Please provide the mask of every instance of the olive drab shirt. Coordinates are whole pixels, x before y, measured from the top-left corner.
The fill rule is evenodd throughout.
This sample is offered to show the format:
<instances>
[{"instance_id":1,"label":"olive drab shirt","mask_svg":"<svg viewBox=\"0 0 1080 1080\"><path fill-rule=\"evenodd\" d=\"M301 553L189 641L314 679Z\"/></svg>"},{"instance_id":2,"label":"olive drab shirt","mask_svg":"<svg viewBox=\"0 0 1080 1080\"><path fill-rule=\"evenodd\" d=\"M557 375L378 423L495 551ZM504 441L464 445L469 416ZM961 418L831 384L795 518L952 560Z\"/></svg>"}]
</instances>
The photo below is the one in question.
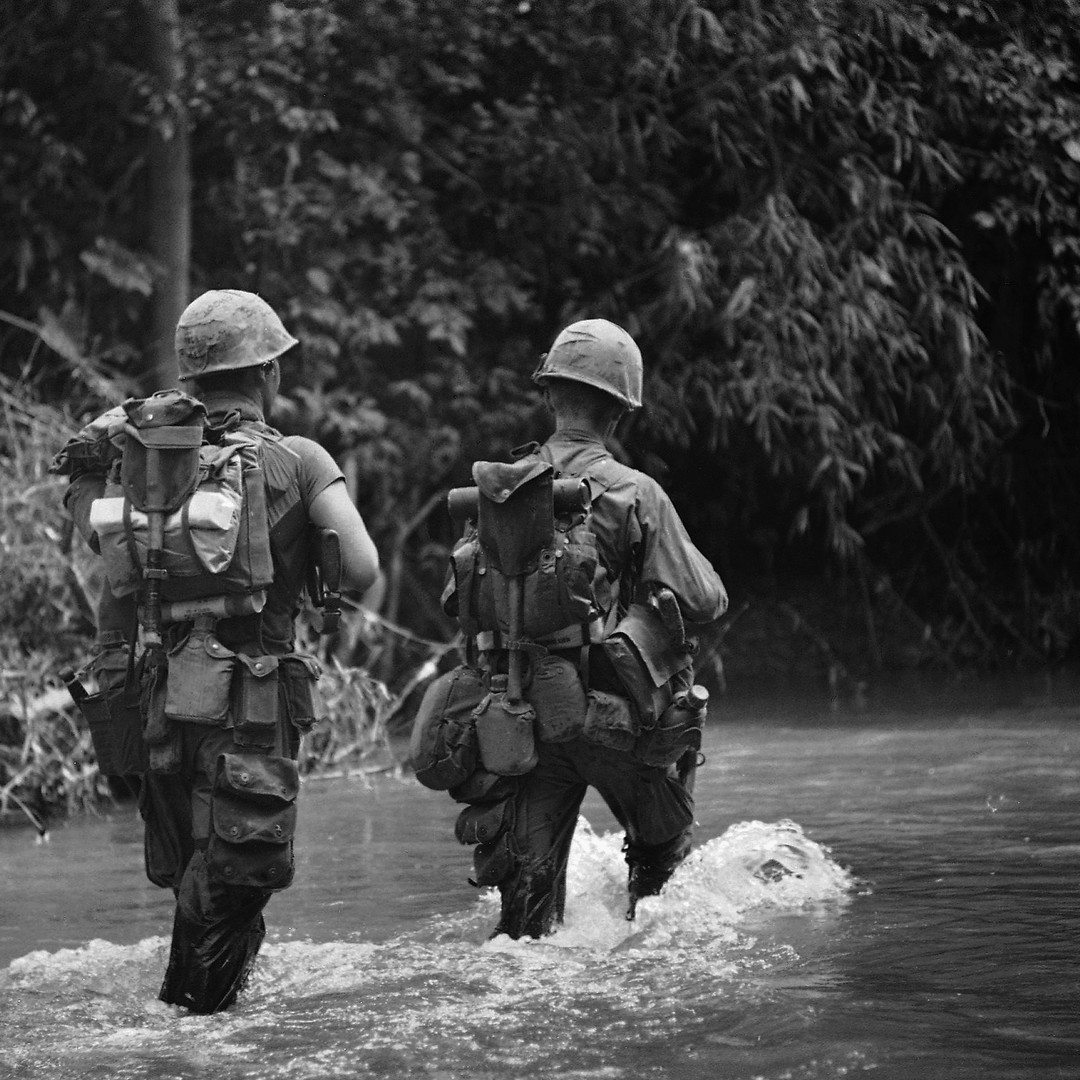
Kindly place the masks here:
<instances>
[{"instance_id":1,"label":"olive drab shirt","mask_svg":"<svg viewBox=\"0 0 1080 1080\"><path fill-rule=\"evenodd\" d=\"M720 617L727 609L728 597L722 580L689 536L669 497L654 478L615 461L601 440L584 431L568 429L555 432L535 453L553 465L559 475L587 477L593 495L591 528L596 536L600 559L606 571L606 581L596 582L597 600L606 612L615 598L625 606L639 586L653 583L669 588L676 595L684 618L695 623L707 623ZM618 598L610 595L617 588Z\"/></svg>"}]
</instances>

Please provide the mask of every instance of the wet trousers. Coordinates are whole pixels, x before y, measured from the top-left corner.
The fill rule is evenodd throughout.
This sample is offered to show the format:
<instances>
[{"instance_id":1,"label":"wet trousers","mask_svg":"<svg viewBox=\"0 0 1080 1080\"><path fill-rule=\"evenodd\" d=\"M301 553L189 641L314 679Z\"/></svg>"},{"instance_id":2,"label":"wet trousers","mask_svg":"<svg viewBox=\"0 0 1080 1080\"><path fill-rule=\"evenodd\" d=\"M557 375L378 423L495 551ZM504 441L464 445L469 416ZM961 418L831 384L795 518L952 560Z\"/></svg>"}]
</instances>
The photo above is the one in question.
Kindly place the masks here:
<instances>
[{"instance_id":1,"label":"wet trousers","mask_svg":"<svg viewBox=\"0 0 1080 1080\"><path fill-rule=\"evenodd\" d=\"M210 1013L229 1008L246 982L266 931L262 912L274 890L222 882L209 871L205 854L210 836L214 781L221 755L240 752L230 728L178 722L182 744L180 772L164 774L150 771L144 775L139 806L145 825L145 856L147 876L157 885L173 889L176 900L169 960L159 997L163 1002L180 1005L199 1013ZM275 747L269 752L296 757L299 742L290 725L282 724Z\"/></svg>"},{"instance_id":2,"label":"wet trousers","mask_svg":"<svg viewBox=\"0 0 1080 1080\"><path fill-rule=\"evenodd\" d=\"M538 744L538 765L526 775L517 778L505 809L504 832L495 842L482 844L475 850L476 881L485 884L497 884L501 895L501 915L495 931L516 938L545 936L562 920L565 906L566 872L572 838L582 802L589 786L595 787L625 832L625 848L632 910L638 896L656 894L690 850L693 822L692 771L681 777L678 768L654 768L639 762L630 752L615 750L580 738L566 743ZM490 860L499 860L495 873Z\"/></svg>"}]
</instances>

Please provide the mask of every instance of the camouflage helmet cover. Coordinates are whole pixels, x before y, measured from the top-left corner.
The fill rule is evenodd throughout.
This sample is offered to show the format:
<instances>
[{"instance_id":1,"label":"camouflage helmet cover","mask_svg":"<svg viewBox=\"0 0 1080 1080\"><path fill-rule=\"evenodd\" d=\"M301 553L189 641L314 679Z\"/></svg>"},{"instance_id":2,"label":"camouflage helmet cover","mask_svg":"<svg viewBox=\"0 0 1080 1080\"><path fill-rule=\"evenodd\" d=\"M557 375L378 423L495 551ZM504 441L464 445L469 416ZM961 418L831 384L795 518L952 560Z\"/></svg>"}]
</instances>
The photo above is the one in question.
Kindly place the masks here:
<instances>
[{"instance_id":1,"label":"camouflage helmet cover","mask_svg":"<svg viewBox=\"0 0 1080 1080\"><path fill-rule=\"evenodd\" d=\"M211 373L257 366L267 363L297 344L297 339L288 333L278 316L266 301L254 293L239 290L225 289L205 292L189 304L182 314L176 328L175 342L180 380L194 379Z\"/></svg>"},{"instance_id":2,"label":"camouflage helmet cover","mask_svg":"<svg viewBox=\"0 0 1080 1080\"><path fill-rule=\"evenodd\" d=\"M534 381L541 385L551 377L580 382L597 388L615 397L625 408L632 410L641 406L643 367L640 350L631 335L624 329L605 319L589 319L572 323L560 332L533 376Z\"/></svg>"}]
</instances>

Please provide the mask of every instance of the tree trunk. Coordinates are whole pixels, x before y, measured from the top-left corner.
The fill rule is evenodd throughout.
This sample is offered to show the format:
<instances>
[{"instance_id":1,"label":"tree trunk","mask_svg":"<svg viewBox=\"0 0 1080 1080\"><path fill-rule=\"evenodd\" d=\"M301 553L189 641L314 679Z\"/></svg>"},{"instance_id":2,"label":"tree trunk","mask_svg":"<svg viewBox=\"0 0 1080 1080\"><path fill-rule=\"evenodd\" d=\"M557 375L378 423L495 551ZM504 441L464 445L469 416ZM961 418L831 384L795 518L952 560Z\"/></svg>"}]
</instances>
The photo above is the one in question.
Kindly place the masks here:
<instances>
[{"instance_id":1,"label":"tree trunk","mask_svg":"<svg viewBox=\"0 0 1080 1080\"><path fill-rule=\"evenodd\" d=\"M147 26L148 64L163 109L151 128L149 154L149 248L159 272L151 300L146 382L147 391L176 386L177 368L174 346L175 327L188 300L191 235L191 184L188 121L181 86L183 67L178 0L143 0Z\"/></svg>"}]
</instances>

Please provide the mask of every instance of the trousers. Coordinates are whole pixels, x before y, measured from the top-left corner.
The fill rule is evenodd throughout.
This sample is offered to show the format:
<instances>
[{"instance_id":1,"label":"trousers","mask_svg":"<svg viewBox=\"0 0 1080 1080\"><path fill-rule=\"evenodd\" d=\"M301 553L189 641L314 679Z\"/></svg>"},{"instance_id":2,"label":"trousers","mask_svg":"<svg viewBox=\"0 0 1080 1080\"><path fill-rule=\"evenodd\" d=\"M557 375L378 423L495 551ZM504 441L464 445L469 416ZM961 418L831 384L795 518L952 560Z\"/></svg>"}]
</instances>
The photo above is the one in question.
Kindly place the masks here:
<instances>
[{"instance_id":1,"label":"trousers","mask_svg":"<svg viewBox=\"0 0 1080 1080\"><path fill-rule=\"evenodd\" d=\"M475 882L498 886L501 896L500 918L493 934L538 938L550 933L564 917L567 861L581 804L590 785L596 789L624 831L631 909L637 896L655 894L690 851L694 816L691 772L681 775L679 769L649 767L631 754L577 738L565 743L538 743L538 763L532 771L513 780L511 793L505 800L502 830L496 838L479 844L474 853ZM462 815L482 813L483 807L468 807Z\"/></svg>"},{"instance_id":2,"label":"trousers","mask_svg":"<svg viewBox=\"0 0 1080 1080\"><path fill-rule=\"evenodd\" d=\"M176 899L169 958L159 997L164 1002L183 1006L197 1013L210 1013L229 1008L245 984L266 932L262 911L276 889L224 881L211 870L207 857L215 795L215 780L222 756L252 752L236 742L232 728L175 721L179 730L182 766L174 773L146 772L140 791L140 811L145 824L144 845L146 872L152 883L172 889ZM300 738L287 721L280 722L273 746L260 752L296 758Z\"/></svg>"}]
</instances>

